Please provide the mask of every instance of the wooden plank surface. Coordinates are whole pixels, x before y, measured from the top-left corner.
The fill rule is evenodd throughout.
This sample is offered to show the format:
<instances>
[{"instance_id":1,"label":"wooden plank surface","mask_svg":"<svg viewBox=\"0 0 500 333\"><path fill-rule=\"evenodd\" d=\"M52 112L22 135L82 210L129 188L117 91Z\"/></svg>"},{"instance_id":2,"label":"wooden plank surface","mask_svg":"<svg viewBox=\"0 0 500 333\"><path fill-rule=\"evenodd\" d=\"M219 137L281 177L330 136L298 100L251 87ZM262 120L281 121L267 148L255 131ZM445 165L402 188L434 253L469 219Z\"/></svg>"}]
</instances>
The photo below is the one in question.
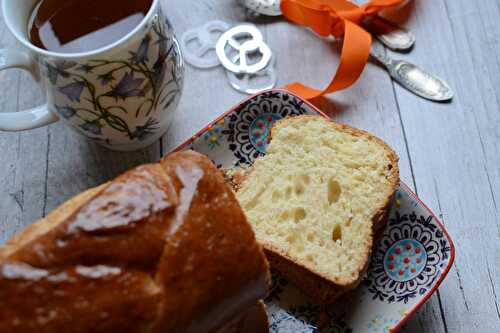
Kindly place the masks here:
<instances>
[{"instance_id":1,"label":"wooden plank surface","mask_svg":"<svg viewBox=\"0 0 500 333\"><path fill-rule=\"evenodd\" d=\"M500 28L497 24L500 13L499 0L466 1L462 0L416 0L413 13L407 25L417 36L417 46L409 55L389 54L417 63L447 79L458 95L452 104L437 104L424 101L412 95L393 83L382 69L370 64L355 87L314 102L336 120L371 131L386 140L400 155L402 177L443 220L456 242L457 256L455 265L439 291L405 327L402 332L500 332L499 300L500 286L500 97ZM161 141L140 153L113 153L82 139L61 124L22 133L0 133L0 242L5 241L17 230L41 217L75 194L112 178L135 165L155 160L186 139L212 119L245 97L229 87L222 69L198 70L187 66L184 93L171 128ZM297 80L320 87L326 83L338 62L337 48L302 28L293 26L281 19L256 19L245 16L234 0L203 0L195 1L169 0L163 4L179 35L184 31L214 19L235 23L250 21L258 25L277 57L277 68L280 86ZM35 105L44 99L26 74L11 70L0 74L0 112L18 110ZM0 25L0 43L2 47L16 45L2 21Z\"/></svg>"},{"instance_id":2,"label":"wooden plank surface","mask_svg":"<svg viewBox=\"0 0 500 333\"><path fill-rule=\"evenodd\" d=\"M500 29L494 25L500 16L498 1L442 1L416 1L415 11L408 26L416 33L418 44L413 52L404 57L446 78L456 91L457 96L451 105L442 105L415 99L403 89L396 87L396 93L408 144L417 192L426 203L440 215L456 241L457 253L454 267L440 289L439 306L444 315L444 328L446 332L500 332L497 294L500 287L500 245L498 199L499 191L500 139L500 105L497 100L500 93L499 65L500 53Z\"/></svg>"},{"instance_id":3,"label":"wooden plank surface","mask_svg":"<svg viewBox=\"0 0 500 333\"><path fill-rule=\"evenodd\" d=\"M47 127L33 131L21 133L0 133L0 241L7 239L17 230L31 223L44 214L47 162ZM0 95L0 107L2 111L14 112L24 107L32 106L43 101L40 90L32 81L28 74L15 70L0 72L0 80L2 87ZM17 43L2 22L0 29L0 47L18 47ZM21 88L26 89L20 94Z\"/></svg>"}]
</instances>

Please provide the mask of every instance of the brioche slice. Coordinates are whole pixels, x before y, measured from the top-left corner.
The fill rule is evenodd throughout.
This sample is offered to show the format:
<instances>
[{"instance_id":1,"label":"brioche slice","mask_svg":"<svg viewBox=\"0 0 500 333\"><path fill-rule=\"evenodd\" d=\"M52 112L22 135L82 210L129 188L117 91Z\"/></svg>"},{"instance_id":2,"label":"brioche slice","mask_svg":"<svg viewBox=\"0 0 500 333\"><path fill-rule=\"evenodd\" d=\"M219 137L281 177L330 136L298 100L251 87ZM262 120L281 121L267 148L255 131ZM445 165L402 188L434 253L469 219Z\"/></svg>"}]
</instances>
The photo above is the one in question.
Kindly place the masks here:
<instances>
[{"instance_id":1,"label":"brioche slice","mask_svg":"<svg viewBox=\"0 0 500 333\"><path fill-rule=\"evenodd\" d=\"M318 116L299 116L278 121L272 130L272 140L269 145L267 155L257 159L252 167L233 177L237 197L254 229L258 240L264 247L272 265L317 301L328 304L344 292L354 288L359 284L368 265L372 247L373 230L383 226L384 217L399 181L398 158L394 151L381 140L363 131L344 125L340 125Z\"/></svg>"}]
</instances>

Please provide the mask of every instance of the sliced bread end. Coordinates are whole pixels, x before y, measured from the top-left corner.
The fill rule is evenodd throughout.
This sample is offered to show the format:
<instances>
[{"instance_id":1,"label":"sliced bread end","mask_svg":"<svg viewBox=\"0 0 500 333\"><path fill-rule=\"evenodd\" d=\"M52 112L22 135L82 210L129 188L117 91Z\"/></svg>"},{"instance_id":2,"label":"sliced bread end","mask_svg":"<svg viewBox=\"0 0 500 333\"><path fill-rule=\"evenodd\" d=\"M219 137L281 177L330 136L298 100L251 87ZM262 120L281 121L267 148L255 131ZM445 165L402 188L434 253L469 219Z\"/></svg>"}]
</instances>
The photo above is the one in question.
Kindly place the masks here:
<instances>
[{"instance_id":1,"label":"sliced bread end","mask_svg":"<svg viewBox=\"0 0 500 333\"><path fill-rule=\"evenodd\" d=\"M276 122L267 155L256 160L253 166L233 178L238 198L260 242L264 247L272 265L294 283L318 301L324 303L331 302L344 292L355 288L360 282L367 268L373 244L373 233L382 227L392 197L399 183L398 157L387 144L369 133L344 125L340 125L318 116L300 116Z\"/></svg>"}]
</instances>

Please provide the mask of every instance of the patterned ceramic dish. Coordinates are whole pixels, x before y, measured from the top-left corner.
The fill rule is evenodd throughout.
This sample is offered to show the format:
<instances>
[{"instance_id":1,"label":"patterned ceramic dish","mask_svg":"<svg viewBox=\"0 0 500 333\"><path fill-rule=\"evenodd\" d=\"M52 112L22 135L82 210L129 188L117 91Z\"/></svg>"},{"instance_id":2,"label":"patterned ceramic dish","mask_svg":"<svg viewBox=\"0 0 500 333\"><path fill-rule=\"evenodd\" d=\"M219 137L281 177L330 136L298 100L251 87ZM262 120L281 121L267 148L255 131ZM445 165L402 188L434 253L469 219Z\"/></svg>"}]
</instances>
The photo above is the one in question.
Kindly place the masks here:
<instances>
[{"instance_id":1,"label":"patterned ceramic dish","mask_svg":"<svg viewBox=\"0 0 500 333\"><path fill-rule=\"evenodd\" d=\"M451 267L454 259L454 244L441 222L411 191L406 185L402 184L398 189L390 211L390 216L386 229L377 242L366 278L361 286L342 300L340 308L333 307L323 308L315 305L277 273L273 273L273 286L267 301L271 333L300 332L306 333L313 332L331 333L344 332L396 332L423 304L437 289ZM310 104L283 90L270 90L252 97L221 116L176 150L191 149L207 155L220 167L229 167L240 164L247 164L265 153L272 123L281 118L306 114L327 116Z\"/></svg>"}]
</instances>

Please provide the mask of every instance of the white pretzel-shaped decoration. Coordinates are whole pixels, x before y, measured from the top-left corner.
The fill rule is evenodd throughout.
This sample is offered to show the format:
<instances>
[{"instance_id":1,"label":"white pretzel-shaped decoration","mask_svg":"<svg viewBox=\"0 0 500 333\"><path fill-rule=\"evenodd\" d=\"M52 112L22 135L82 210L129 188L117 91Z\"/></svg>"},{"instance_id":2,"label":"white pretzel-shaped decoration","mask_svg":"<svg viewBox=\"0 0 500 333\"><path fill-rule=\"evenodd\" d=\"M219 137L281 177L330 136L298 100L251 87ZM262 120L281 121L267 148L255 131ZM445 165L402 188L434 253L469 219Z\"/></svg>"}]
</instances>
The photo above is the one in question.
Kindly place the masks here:
<instances>
[{"instance_id":1,"label":"white pretzel-shaped decoration","mask_svg":"<svg viewBox=\"0 0 500 333\"><path fill-rule=\"evenodd\" d=\"M234 73L239 74L243 73L248 74L254 74L265 68L269 63L273 54L270 49L264 41L261 33L254 25L239 25L225 32L218 41L216 45L216 52L219 59L223 66L228 70ZM262 54L262 58L255 64L249 64L247 56L258 51ZM229 59L229 55L226 51L227 45L238 52L238 57L233 59L234 60ZM240 44L236 37L249 36L252 38Z\"/></svg>"},{"instance_id":2,"label":"white pretzel-shaped decoration","mask_svg":"<svg viewBox=\"0 0 500 333\"><path fill-rule=\"evenodd\" d=\"M208 22L203 26L186 31L181 37L181 46L186 62L195 67L202 68L212 68L220 65L220 61L216 54L208 52L211 50L215 50L216 42L218 40L218 36L221 35L230 28L229 24L218 20ZM199 41L200 46L194 50L187 45L193 41ZM215 33L217 37L214 38Z\"/></svg>"},{"instance_id":3,"label":"white pretzel-shaped decoration","mask_svg":"<svg viewBox=\"0 0 500 333\"><path fill-rule=\"evenodd\" d=\"M269 89L274 88L277 82L277 76L275 70L275 57L272 57L272 59L268 66L264 69L256 73L252 74L236 74L230 71L226 70L226 75L230 84L235 90L248 94L256 94L262 91ZM259 84L255 84L255 79L260 77L264 77L267 79ZM239 60L239 56L237 54L233 60L236 62Z\"/></svg>"}]
</instances>

